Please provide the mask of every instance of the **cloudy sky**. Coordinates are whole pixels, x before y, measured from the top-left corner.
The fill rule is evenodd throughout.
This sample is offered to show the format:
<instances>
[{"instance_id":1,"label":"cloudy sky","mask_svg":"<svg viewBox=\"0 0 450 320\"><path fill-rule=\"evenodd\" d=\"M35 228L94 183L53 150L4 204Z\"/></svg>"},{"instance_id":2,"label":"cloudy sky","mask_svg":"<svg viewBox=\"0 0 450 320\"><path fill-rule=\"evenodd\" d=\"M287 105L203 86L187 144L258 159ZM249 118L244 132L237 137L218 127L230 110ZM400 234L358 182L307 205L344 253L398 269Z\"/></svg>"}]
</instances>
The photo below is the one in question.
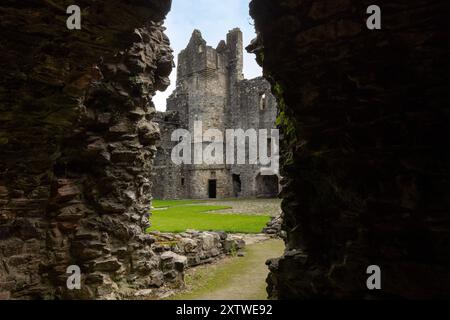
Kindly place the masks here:
<instances>
[{"instance_id":1,"label":"cloudy sky","mask_svg":"<svg viewBox=\"0 0 450 320\"><path fill-rule=\"evenodd\" d=\"M167 29L166 33L170 38L175 57L176 58L179 52L186 47L194 29L199 29L202 33L202 35L209 45L215 48L221 40L225 40L227 32L233 28L238 27L242 30L244 37L244 47L256 36L254 31L253 22L248 13L248 5L250 0L172 0L172 10L168 15L165 24ZM246 78L253 78L261 75L261 68L256 64L254 56L245 52L244 61L244 74ZM166 99L174 89L176 78L176 69L171 74L171 85L164 93L158 92L153 100L156 106L157 110L164 111L166 106Z\"/></svg>"}]
</instances>

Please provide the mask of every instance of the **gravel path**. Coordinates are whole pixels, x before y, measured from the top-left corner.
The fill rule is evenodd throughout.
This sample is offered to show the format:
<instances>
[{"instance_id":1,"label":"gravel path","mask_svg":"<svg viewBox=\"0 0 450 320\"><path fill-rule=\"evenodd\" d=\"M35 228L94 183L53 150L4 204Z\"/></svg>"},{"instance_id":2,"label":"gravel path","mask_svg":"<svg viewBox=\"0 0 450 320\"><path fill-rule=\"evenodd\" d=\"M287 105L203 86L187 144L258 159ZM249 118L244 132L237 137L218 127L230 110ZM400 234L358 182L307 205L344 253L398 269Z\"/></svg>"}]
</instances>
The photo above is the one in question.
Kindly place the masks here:
<instances>
[{"instance_id":1,"label":"gravel path","mask_svg":"<svg viewBox=\"0 0 450 320\"><path fill-rule=\"evenodd\" d=\"M212 205L229 206L233 208L219 211L214 211L214 213L223 214L231 214L238 213L243 214L266 215L277 216L280 211L281 199L247 199L243 200L218 200L208 201L201 204Z\"/></svg>"},{"instance_id":2,"label":"gravel path","mask_svg":"<svg viewBox=\"0 0 450 320\"><path fill-rule=\"evenodd\" d=\"M182 293L172 297L169 299L182 300L267 300L266 285L266 278L268 273L268 269L264 262L268 259L281 256L284 249L284 241L272 239L267 241L255 243L247 246L245 257L238 257L223 260L213 265L200 267L190 270L191 283L188 287L188 292Z\"/></svg>"}]
</instances>

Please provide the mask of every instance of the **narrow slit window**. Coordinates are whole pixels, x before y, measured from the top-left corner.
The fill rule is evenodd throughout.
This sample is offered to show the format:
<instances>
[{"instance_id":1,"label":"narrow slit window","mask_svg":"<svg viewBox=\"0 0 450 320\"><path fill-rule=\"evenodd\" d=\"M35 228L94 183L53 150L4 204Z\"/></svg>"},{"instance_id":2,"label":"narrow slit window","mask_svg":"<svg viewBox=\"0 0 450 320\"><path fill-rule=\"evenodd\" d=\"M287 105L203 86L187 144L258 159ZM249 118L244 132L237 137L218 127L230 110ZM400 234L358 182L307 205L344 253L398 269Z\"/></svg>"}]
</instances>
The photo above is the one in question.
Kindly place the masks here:
<instances>
[{"instance_id":1,"label":"narrow slit window","mask_svg":"<svg viewBox=\"0 0 450 320\"><path fill-rule=\"evenodd\" d=\"M261 94L260 99L260 110L262 111L266 109L267 103L267 98L266 93L262 93L264 94Z\"/></svg>"}]
</instances>

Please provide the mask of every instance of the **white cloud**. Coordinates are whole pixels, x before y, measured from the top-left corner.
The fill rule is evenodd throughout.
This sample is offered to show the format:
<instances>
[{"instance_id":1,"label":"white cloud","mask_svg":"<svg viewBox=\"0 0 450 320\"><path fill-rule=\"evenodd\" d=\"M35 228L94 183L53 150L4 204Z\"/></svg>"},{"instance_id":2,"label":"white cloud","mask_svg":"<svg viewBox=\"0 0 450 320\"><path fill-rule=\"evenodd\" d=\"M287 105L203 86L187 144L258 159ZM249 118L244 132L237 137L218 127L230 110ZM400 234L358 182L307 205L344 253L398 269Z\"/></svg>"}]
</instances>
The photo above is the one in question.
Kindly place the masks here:
<instances>
[{"instance_id":1,"label":"white cloud","mask_svg":"<svg viewBox=\"0 0 450 320\"><path fill-rule=\"evenodd\" d=\"M209 45L216 47L220 40L225 39L227 32L235 27L239 27L242 31L244 35L244 46L249 43L256 36L252 25L252 21L248 13L248 6L249 0L172 0L172 9L167 18L165 25L167 29L166 33L169 37L171 41L171 45L174 50L175 58L181 50L185 48L194 29L199 29L202 33L203 37ZM164 112L167 98L175 88L176 74L176 69L171 73L171 86L164 92L158 92L153 100L157 109ZM254 55L245 53L244 58L244 74L246 78L253 78L261 75L261 68L256 64Z\"/></svg>"}]
</instances>

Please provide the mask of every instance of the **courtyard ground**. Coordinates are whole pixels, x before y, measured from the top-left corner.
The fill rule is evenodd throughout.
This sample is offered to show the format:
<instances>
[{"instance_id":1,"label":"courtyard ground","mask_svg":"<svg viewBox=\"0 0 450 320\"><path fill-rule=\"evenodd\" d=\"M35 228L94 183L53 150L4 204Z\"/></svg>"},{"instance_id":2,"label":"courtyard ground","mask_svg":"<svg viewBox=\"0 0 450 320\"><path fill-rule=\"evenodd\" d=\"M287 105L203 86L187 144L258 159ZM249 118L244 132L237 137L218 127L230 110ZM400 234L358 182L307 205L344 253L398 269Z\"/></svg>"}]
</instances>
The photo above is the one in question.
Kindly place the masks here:
<instances>
[{"instance_id":1,"label":"courtyard ground","mask_svg":"<svg viewBox=\"0 0 450 320\"><path fill-rule=\"evenodd\" d=\"M189 229L201 231L224 231L230 233L260 233L270 219L270 216L276 215L280 209L280 200L276 199L234 199L232 200L154 200L151 219L152 227L148 230L152 231L171 232L183 232ZM225 219L223 214L227 214Z\"/></svg>"},{"instance_id":2,"label":"courtyard ground","mask_svg":"<svg viewBox=\"0 0 450 320\"><path fill-rule=\"evenodd\" d=\"M206 265L188 270L186 276L186 289L179 293L168 298L172 300L266 300L267 296L266 289L267 285L265 281L269 271L265 263L267 259L281 256L284 249L284 244L282 240L274 239L247 245L245 257L237 257L227 258L211 265Z\"/></svg>"},{"instance_id":3,"label":"courtyard ground","mask_svg":"<svg viewBox=\"0 0 450 320\"><path fill-rule=\"evenodd\" d=\"M274 198L276 199L236 199L214 200L208 200L203 203L207 205L211 204L223 206L227 206L232 207L229 209L221 210L216 213L226 214L235 213L243 213L253 215L265 215L276 216L280 213L281 199Z\"/></svg>"}]
</instances>

